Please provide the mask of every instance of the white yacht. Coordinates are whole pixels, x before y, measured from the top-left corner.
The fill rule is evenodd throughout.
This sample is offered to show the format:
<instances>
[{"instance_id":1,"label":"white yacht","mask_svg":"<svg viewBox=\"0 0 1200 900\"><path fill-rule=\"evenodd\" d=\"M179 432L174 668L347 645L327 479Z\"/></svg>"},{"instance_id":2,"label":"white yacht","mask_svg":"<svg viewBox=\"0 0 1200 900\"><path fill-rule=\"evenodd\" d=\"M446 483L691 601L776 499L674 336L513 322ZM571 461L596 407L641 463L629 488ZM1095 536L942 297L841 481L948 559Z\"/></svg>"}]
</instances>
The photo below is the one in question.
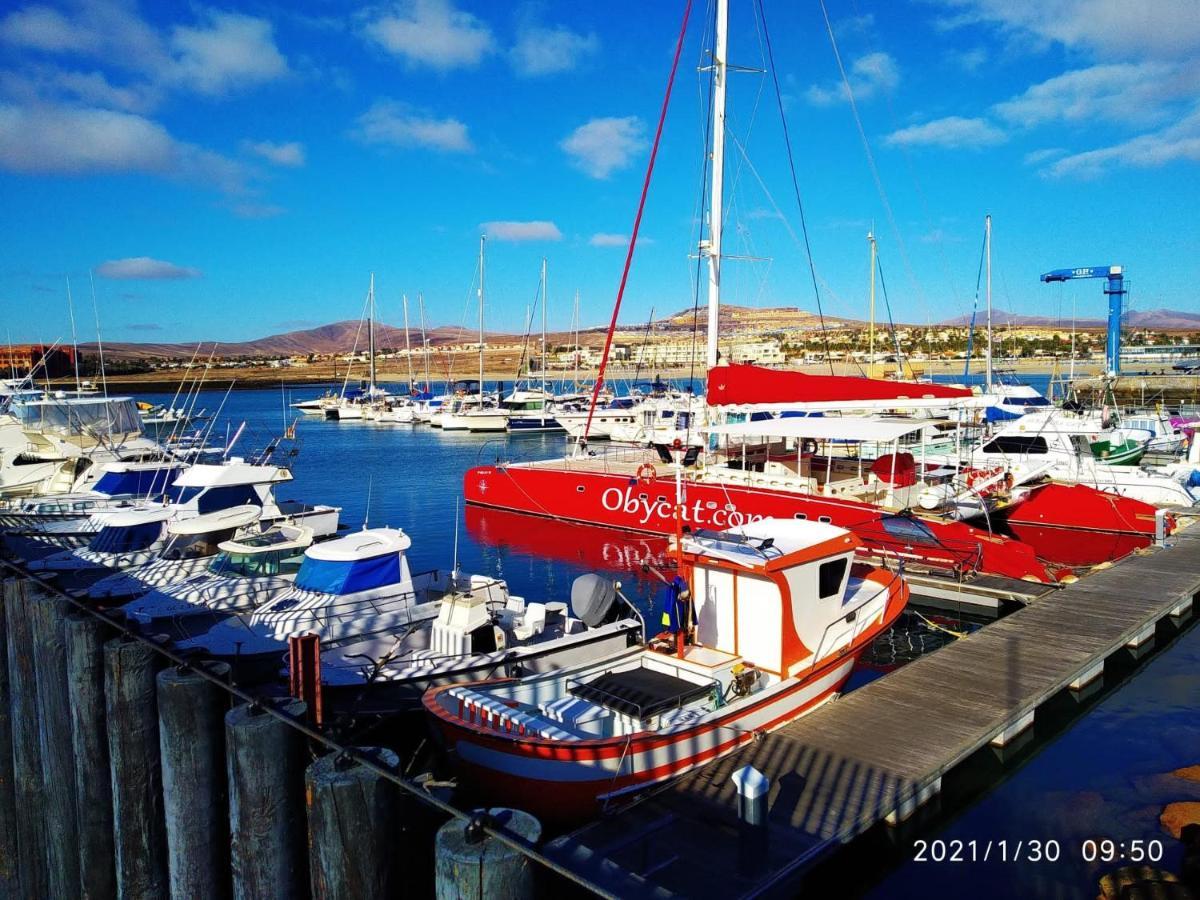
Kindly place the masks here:
<instances>
[{"instance_id":1,"label":"white yacht","mask_svg":"<svg viewBox=\"0 0 1200 900\"><path fill-rule=\"evenodd\" d=\"M224 620L204 634L180 643L178 648L231 662L242 678L269 678L280 672L290 636L315 632L325 648L356 641L381 633L392 633L436 616L440 599L452 590L478 590L491 600L504 604L508 592L502 581L438 570L412 574L406 555L412 540L400 529L374 528L309 547L291 589L247 616Z\"/></svg>"},{"instance_id":2,"label":"white yacht","mask_svg":"<svg viewBox=\"0 0 1200 900\"><path fill-rule=\"evenodd\" d=\"M204 571L151 590L121 607L123 613L147 633L164 633L176 640L183 640L204 632L220 621L234 615L247 615L291 589L307 549L313 542L312 530L302 526L278 525L262 533L226 540L219 544L219 553L208 561Z\"/></svg>"}]
</instances>

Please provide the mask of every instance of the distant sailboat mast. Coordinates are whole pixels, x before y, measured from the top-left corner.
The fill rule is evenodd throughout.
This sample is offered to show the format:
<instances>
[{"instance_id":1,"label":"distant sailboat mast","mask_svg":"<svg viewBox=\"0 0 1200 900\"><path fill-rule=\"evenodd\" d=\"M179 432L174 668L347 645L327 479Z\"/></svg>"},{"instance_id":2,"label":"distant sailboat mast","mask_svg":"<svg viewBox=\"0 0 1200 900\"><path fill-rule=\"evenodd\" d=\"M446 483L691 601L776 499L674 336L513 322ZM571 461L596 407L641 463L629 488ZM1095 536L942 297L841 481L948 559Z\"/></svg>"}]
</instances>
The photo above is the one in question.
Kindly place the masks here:
<instances>
[{"instance_id":1,"label":"distant sailboat mast","mask_svg":"<svg viewBox=\"0 0 1200 900\"><path fill-rule=\"evenodd\" d=\"M403 293L402 298L406 355L408 365L409 383L409 388L411 394L415 387L415 382L412 359L409 326L407 299L407 295Z\"/></svg>"},{"instance_id":2,"label":"distant sailboat mast","mask_svg":"<svg viewBox=\"0 0 1200 900\"><path fill-rule=\"evenodd\" d=\"M479 404L482 409L484 389L484 318L485 278L485 256L484 252L486 236L481 234L479 249L479 376Z\"/></svg>"},{"instance_id":3,"label":"distant sailboat mast","mask_svg":"<svg viewBox=\"0 0 1200 900\"><path fill-rule=\"evenodd\" d=\"M985 218L986 268L986 315L987 337L987 350L985 384L985 393L991 394L993 386L993 331L992 308L991 275L991 218L989 213Z\"/></svg>"},{"instance_id":4,"label":"distant sailboat mast","mask_svg":"<svg viewBox=\"0 0 1200 900\"><path fill-rule=\"evenodd\" d=\"M425 380L424 391L431 391L431 375L430 364L429 343L426 330L423 301L423 294L419 293L418 297L419 311L419 317L422 339L424 360Z\"/></svg>"},{"instance_id":5,"label":"distant sailboat mast","mask_svg":"<svg viewBox=\"0 0 1200 900\"><path fill-rule=\"evenodd\" d=\"M542 327L540 361L541 376L542 410L544 415L546 402L546 356L547 340L546 336L547 320L547 260L543 256L541 269L542 317Z\"/></svg>"},{"instance_id":6,"label":"distant sailboat mast","mask_svg":"<svg viewBox=\"0 0 1200 900\"><path fill-rule=\"evenodd\" d=\"M370 278L369 295L368 331L369 347L369 386L368 397L373 397L376 391L376 359L374 323L375 311L374 276L372 271Z\"/></svg>"}]
</instances>

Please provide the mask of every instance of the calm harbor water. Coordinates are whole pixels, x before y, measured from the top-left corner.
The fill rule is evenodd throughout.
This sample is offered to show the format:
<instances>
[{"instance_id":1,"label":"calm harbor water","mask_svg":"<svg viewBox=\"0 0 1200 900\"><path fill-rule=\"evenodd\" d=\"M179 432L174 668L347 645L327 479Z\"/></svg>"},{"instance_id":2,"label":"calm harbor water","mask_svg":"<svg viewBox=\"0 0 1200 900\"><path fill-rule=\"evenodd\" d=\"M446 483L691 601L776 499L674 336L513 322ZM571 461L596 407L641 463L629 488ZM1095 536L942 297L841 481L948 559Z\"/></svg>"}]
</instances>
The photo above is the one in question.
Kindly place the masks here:
<instances>
[{"instance_id":1,"label":"calm harbor water","mask_svg":"<svg viewBox=\"0 0 1200 900\"><path fill-rule=\"evenodd\" d=\"M910 844L889 844L867 862L856 862L853 892L868 891L874 896L1030 896L1095 897L1097 877L1120 863L1088 863L1082 856L1082 842L1089 837L1121 841L1163 839L1165 866L1178 869L1182 846L1161 830L1157 819L1165 802L1200 799L1200 786L1165 774L1179 767L1200 764L1200 695L1194 676L1200 665L1200 630L1191 629L1093 705L1067 712L1050 735L1040 732L1025 761L979 773L976 784L946 796L943 813L916 836L928 840L1055 840L1061 848L1058 862L990 864L915 862ZM463 471L483 461L553 457L566 448L562 435L481 436L394 424L328 422L285 409L285 402L320 395L321 388L231 392L213 429L214 442L247 423L234 455L260 447L295 419L300 450L292 466L295 479L279 496L340 505L345 526L400 526L414 539L410 557L415 570L449 567L457 554L462 570L503 577L513 592L531 599L568 599L572 579L587 571L601 571L619 578L654 626L657 583L640 572L641 564L661 561L665 543L649 538L625 539L610 530L581 528L460 507ZM855 687L952 638L912 613L873 651L850 685ZM217 410L225 392L207 391L196 406ZM955 630L974 627L970 622L938 620ZM170 395L144 395L137 399L169 403Z\"/></svg>"}]
</instances>

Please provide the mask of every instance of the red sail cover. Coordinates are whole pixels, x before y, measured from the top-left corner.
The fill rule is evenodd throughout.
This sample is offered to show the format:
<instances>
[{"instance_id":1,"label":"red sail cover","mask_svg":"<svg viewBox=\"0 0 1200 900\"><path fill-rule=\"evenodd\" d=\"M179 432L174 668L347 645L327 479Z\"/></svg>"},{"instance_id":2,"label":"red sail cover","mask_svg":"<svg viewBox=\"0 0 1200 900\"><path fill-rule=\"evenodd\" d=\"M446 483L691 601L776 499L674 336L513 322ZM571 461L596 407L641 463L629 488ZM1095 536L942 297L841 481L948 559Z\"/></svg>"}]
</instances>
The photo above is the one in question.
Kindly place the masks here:
<instances>
[{"instance_id":1,"label":"red sail cover","mask_svg":"<svg viewBox=\"0 0 1200 900\"><path fill-rule=\"evenodd\" d=\"M971 390L935 384L894 381L861 377L808 374L796 371L771 369L753 365L732 364L711 368L708 373L706 398L709 405L808 403L928 399L954 399L971 397Z\"/></svg>"}]
</instances>

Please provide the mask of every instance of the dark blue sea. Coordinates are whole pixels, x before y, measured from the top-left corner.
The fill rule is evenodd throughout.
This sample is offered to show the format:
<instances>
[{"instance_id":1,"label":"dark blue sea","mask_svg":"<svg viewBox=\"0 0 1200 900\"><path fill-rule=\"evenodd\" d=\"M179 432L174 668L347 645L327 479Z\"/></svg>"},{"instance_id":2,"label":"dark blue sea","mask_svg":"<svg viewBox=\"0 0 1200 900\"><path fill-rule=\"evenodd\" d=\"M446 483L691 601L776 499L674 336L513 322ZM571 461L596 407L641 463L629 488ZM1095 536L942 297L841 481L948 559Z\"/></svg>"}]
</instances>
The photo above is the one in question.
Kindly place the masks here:
<instances>
[{"instance_id":1,"label":"dark blue sea","mask_svg":"<svg viewBox=\"0 0 1200 900\"><path fill-rule=\"evenodd\" d=\"M1163 865L1178 868L1182 847L1157 824L1163 805L1174 800L1200 800L1200 785L1165 774L1200 762L1200 633L1192 629L1146 661L1129 663L1127 679L1079 707L1065 710L1051 728L1039 727L1034 744L1008 764L987 767L943 797L941 814L914 835L895 836L847 861L846 896L866 892L875 897L1096 897L1098 876L1118 864L1085 861L1083 841L1106 838L1129 849L1133 841L1162 840ZM196 405L221 414L210 424L213 443L220 443L247 424L231 454L244 455L264 445L295 421L299 452L292 462L294 481L279 493L283 497L340 505L344 524L354 529L365 525L402 527L413 539L410 557L414 570L449 567L457 559L462 570L504 577L513 592L531 599L568 599L572 579L583 572L601 570L620 579L627 594L653 618L657 585L640 567L661 558L662 546L651 541L623 541L607 530L577 530L555 523L494 518L461 508L463 472L474 465L498 459L548 458L566 450L563 435L482 436L395 424L329 422L288 409L286 403L321 395L321 386L205 393ZM1057 841L1058 861L990 863L914 861L913 838L928 841L1031 841ZM878 645L850 686L857 686L950 639L915 615L906 615L894 633ZM942 624L965 631L979 626L979 622L940 620ZM137 399L168 403L172 395L146 394ZM1046 377L1028 382L1044 390Z\"/></svg>"}]
</instances>

